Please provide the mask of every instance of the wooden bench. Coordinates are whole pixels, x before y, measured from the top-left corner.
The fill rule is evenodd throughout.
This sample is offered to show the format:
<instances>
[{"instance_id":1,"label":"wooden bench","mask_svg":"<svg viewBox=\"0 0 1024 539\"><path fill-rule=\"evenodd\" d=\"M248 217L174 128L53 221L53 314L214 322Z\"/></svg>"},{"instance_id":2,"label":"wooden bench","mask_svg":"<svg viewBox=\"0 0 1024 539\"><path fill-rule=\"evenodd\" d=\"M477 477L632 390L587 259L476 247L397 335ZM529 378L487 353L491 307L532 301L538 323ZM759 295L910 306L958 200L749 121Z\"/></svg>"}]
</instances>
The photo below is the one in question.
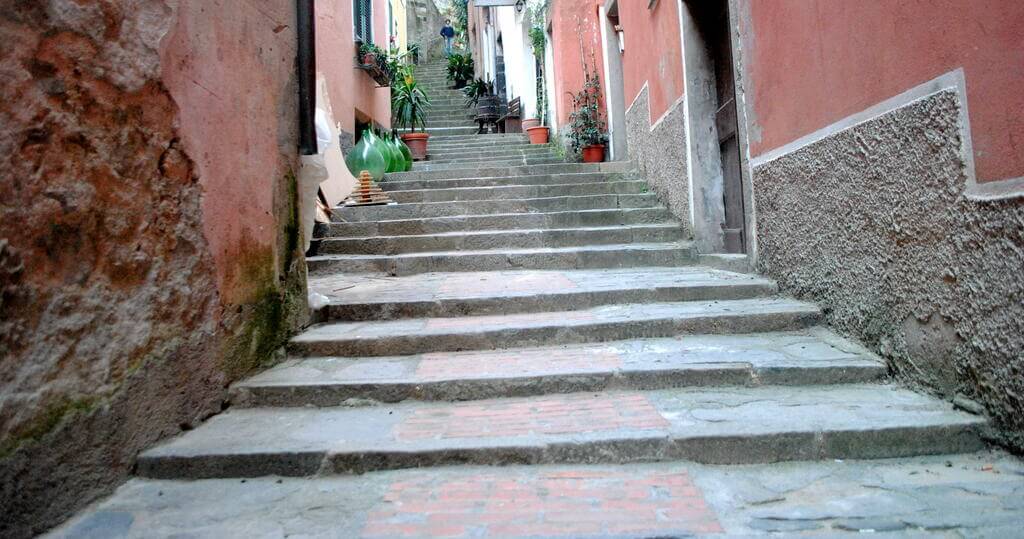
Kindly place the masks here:
<instances>
[{"instance_id":1,"label":"wooden bench","mask_svg":"<svg viewBox=\"0 0 1024 539\"><path fill-rule=\"evenodd\" d=\"M517 97L508 103L507 112L497 120L497 126L500 133L522 133L521 104L521 99Z\"/></svg>"}]
</instances>

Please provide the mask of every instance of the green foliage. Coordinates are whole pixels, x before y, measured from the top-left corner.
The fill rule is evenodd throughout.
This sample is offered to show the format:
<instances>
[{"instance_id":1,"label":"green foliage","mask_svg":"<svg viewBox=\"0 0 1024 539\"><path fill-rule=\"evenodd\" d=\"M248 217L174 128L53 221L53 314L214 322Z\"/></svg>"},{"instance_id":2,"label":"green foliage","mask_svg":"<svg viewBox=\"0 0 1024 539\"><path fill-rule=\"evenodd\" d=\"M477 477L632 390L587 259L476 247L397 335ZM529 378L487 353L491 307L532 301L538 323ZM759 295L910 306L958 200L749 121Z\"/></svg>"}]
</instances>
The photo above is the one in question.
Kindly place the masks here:
<instances>
[{"instance_id":1,"label":"green foliage","mask_svg":"<svg viewBox=\"0 0 1024 539\"><path fill-rule=\"evenodd\" d=\"M407 128L414 133L418 124L425 131L426 110L430 107L429 98L418 85L415 79L412 66L403 66L392 87L392 103L393 119L396 124Z\"/></svg>"},{"instance_id":2,"label":"green foliage","mask_svg":"<svg viewBox=\"0 0 1024 539\"><path fill-rule=\"evenodd\" d=\"M602 145L608 143L608 136L605 121L600 108L601 97L602 93L600 79L595 68L585 71L586 82L583 89L573 97L573 111L570 115L570 130L569 139L574 152L578 152L584 147L594 145Z\"/></svg>"},{"instance_id":3,"label":"green foliage","mask_svg":"<svg viewBox=\"0 0 1024 539\"><path fill-rule=\"evenodd\" d=\"M464 36L468 34L468 11L467 0L453 0L455 16L454 27L457 33Z\"/></svg>"},{"instance_id":4,"label":"green foliage","mask_svg":"<svg viewBox=\"0 0 1024 539\"><path fill-rule=\"evenodd\" d=\"M535 26L530 28L529 33L529 37L530 37L534 55L540 62L544 62L545 40L545 34L542 28L537 26Z\"/></svg>"},{"instance_id":5,"label":"green foliage","mask_svg":"<svg viewBox=\"0 0 1024 539\"><path fill-rule=\"evenodd\" d=\"M448 58L447 71L447 78L451 81L461 80L465 81L472 80L474 76L474 62L470 54L462 54L454 53Z\"/></svg>"},{"instance_id":6,"label":"green foliage","mask_svg":"<svg viewBox=\"0 0 1024 539\"><path fill-rule=\"evenodd\" d=\"M493 95L493 84L485 81L480 78L478 78L466 84L468 85L461 90L466 97L466 106L471 107L477 105L481 97Z\"/></svg>"}]
</instances>

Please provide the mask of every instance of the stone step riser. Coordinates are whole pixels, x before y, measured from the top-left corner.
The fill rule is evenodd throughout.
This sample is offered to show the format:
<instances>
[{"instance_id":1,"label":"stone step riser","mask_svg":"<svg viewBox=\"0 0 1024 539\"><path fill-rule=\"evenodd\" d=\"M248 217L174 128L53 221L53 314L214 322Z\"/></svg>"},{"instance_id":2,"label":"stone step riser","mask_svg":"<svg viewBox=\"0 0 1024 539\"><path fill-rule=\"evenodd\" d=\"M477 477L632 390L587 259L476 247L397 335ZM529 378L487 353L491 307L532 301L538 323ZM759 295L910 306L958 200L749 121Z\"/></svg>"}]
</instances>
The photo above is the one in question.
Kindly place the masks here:
<instances>
[{"instance_id":1,"label":"stone step riser","mask_svg":"<svg viewBox=\"0 0 1024 539\"><path fill-rule=\"evenodd\" d=\"M497 167L493 166L483 167L470 167L460 170L434 171L414 171L389 174L385 177L385 181L452 179L493 177L510 177L531 175L595 172L628 173L633 171L633 164L625 162L614 162L598 164L570 163L560 163L544 165L510 166Z\"/></svg>"},{"instance_id":2,"label":"stone step riser","mask_svg":"<svg viewBox=\"0 0 1024 539\"><path fill-rule=\"evenodd\" d=\"M537 185L553 185L575 183L596 183L620 181L627 178L622 174L607 173L591 174L582 173L578 174L522 176L504 178L471 178L444 180L420 180L398 181L389 180L380 183L380 187L386 191L416 190L425 189L444 189L459 188Z\"/></svg>"},{"instance_id":3,"label":"stone step riser","mask_svg":"<svg viewBox=\"0 0 1024 539\"><path fill-rule=\"evenodd\" d=\"M336 320L353 321L388 320L407 318L501 315L550 311L565 311L591 308L615 304L635 304L692 301L733 300L770 296L777 292L777 286L761 283L694 286L667 286L648 289L634 289L591 291L583 293L541 294L526 296L511 296L480 298L445 299L417 302L387 302L356 304L331 305L324 307L319 315L322 321Z\"/></svg>"},{"instance_id":4,"label":"stone step riser","mask_svg":"<svg viewBox=\"0 0 1024 539\"><path fill-rule=\"evenodd\" d=\"M419 203L525 199L564 196L581 196L615 194L640 194L646 192L646 183L639 181L620 181L616 182L521 186L517 185L495 187L413 190L388 192L392 199L399 203Z\"/></svg>"},{"instance_id":5,"label":"stone step riser","mask_svg":"<svg viewBox=\"0 0 1024 539\"><path fill-rule=\"evenodd\" d=\"M532 148L527 146L520 148L514 148L479 150L471 152L462 150L429 151L427 162L433 162L445 160L476 161L483 161L512 158L541 157L559 157L552 147L542 147Z\"/></svg>"},{"instance_id":6,"label":"stone step riser","mask_svg":"<svg viewBox=\"0 0 1024 539\"><path fill-rule=\"evenodd\" d=\"M695 261L695 255L689 249L673 248L640 250L623 248L617 249L521 253L478 253L454 255L377 257L373 258L345 257L336 258L324 257L312 257L307 260L309 271L316 274L325 274L335 272L368 273L385 273L398 276L435 272L596 269L643 267L678 267L692 265Z\"/></svg>"},{"instance_id":7,"label":"stone step riser","mask_svg":"<svg viewBox=\"0 0 1024 539\"><path fill-rule=\"evenodd\" d=\"M529 443L514 447L486 444L415 450L369 450L356 452L316 450L301 452L268 450L257 453L177 455L142 455L138 461L137 472L140 476L158 479L196 479L222 477L254 477L274 475L288 477L357 473L385 470L453 465L480 465L661 462L666 461L685 461L706 464L731 465L836 459L857 460L975 452L984 448L981 426L973 424L902 426L886 428L855 428L740 435L700 436L665 435L661 432L600 440L567 441L562 443Z\"/></svg>"},{"instance_id":8,"label":"stone step riser","mask_svg":"<svg viewBox=\"0 0 1024 539\"><path fill-rule=\"evenodd\" d=\"M347 207L335 212L340 219L350 222L465 216L479 216L495 214L536 213L558 212L601 209L626 209L659 207L656 196L650 193L638 195L599 195L583 197L560 197L524 200L494 201L480 201L453 203L407 204L381 206Z\"/></svg>"},{"instance_id":9,"label":"stone step riser","mask_svg":"<svg viewBox=\"0 0 1024 539\"><path fill-rule=\"evenodd\" d=\"M469 161L460 160L458 161L443 161L434 163L425 161L416 162L413 166L413 172L422 171L472 170L475 165L486 164L496 166L511 167L537 165L552 164L560 163L565 161L559 158L534 158L521 158L514 160L502 159L504 160L482 161L477 160Z\"/></svg>"},{"instance_id":10,"label":"stone step riser","mask_svg":"<svg viewBox=\"0 0 1024 539\"><path fill-rule=\"evenodd\" d=\"M473 216L376 222L362 222L318 224L316 238L334 238L436 234L469 231L554 228L653 224L670 222L673 217L665 208L625 210L616 209L576 212L528 213L493 216Z\"/></svg>"},{"instance_id":11,"label":"stone step riser","mask_svg":"<svg viewBox=\"0 0 1024 539\"><path fill-rule=\"evenodd\" d=\"M703 387L737 387L856 384L878 382L886 376L886 368L880 365L865 365L862 361L844 365L757 368L739 363L652 370L571 373L492 379L475 378L429 381L378 383L327 383L319 385L295 385L232 387L229 399L234 407L320 407L339 406L353 400L395 403L411 400L422 401L461 401L538 396L563 393L629 390L655 390Z\"/></svg>"},{"instance_id":12,"label":"stone step riser","mask_svg":"<svg viewBox=\"0 0 1024 539\"><path fill-rule=\"evenodd\" d=\"M428 151L442 151L447 152L452 151L465 152L482 151L498 149L527 149L549 147L553 147L550 145L531 144L526 140L517 140L512 139L502 142L491 142L487 141L477 142L453 142L449 143L431 142L428 147Z\"/></svg>"},{"instance_id":13,"label":"stone step riser","mask_svg":"<svg viewBox=\"0 0 1024 539\"><path fill-rule=\"evenodd\" d=\"M485 330L472 333L460 332L394 336L380 335L370 339L353 339L341 337L316 341L311 339L289 342L288 353L297 356L324 356L371 357L474 350L603 342L639 338L654 338L690 334L732 334L795 330L810 327L820 322L820 312L809 310L793 312L718 314L695 317L611 321L588 324L578 324L568 327L561 325Z\"/></svg>"},{"instance_id":14,"label":"stone step riser","mask_svg":"<svg viewBox=\"0 0 1024 539\"><path fill-rule=\"evenodd\" d=\"M554 248L593 245L623 244L632 242L653 243L679 241L685 238L680 227L655 225L651 227L609 229L611 228L532 231L523 230L511 232L456 235L379 237L373 238L340 239L334 238L321 241L318 250L319 255L337 254L356 255L396 255L406 253L418 253L467 250Z\"/></svg>"}]
</instances>

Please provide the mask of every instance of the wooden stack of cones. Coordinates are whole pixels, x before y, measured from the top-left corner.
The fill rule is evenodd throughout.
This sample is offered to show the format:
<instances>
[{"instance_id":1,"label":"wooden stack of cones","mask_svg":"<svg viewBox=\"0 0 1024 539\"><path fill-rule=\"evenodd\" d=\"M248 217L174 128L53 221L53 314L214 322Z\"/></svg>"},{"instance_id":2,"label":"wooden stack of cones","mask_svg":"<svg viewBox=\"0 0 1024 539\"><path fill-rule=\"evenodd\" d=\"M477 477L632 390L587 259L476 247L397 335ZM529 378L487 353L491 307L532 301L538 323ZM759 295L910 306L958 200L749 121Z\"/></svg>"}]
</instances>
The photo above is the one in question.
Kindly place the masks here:
<instances>
[{"instance_id":1,"label":"wooden stack of cones","mask_svg":"<svg viewBox=\"0 0 1024 539\"><path fill-rule=\"evenodd\" d=\"M389 197L373 180L369 172L364 170L360 173L359 182L354 191L342 202L346 206L356 206L375 205L392 204L393 202Z\"/></svg>"}]
</instances>

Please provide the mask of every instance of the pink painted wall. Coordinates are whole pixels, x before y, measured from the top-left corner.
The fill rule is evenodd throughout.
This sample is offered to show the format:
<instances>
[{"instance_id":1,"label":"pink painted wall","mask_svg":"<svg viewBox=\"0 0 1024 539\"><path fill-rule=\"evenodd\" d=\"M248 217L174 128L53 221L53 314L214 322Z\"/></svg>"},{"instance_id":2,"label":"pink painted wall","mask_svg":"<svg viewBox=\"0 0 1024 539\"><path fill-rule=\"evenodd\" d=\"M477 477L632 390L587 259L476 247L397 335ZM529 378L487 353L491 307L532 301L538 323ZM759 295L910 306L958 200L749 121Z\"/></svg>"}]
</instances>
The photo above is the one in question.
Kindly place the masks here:
<instances>
[{"instance_id":1,"label":"pink painted wall","mask_svg":"<svg viewBox=\"0 0 1024 539\"><path fill-rule=\"evenodd\" d=\"M552 27L552 49L555 71L554 75L558 120L559 125L567 125L572 106L572 95L582 90L584 84L583 61L591 66L591 53L603 85L605 80L603 69L601 39L598 8L604 2L599 0L552 0L549 10ZM582 35L582 58L580 39Z\"/></svg>"},{"instance_id":2,"label":"pink painted wall","mask_svg":"<svg viewBox=\"0 0 1024 539\"><path fill-rule=\"evenodd\" d=\"M292 32L289 39L278 38L283 29L295 24L294 6L291 2L267 3L257 12L241 0L220 0L205 8L181 10L176 23L161 45L162 81L179 106L179 129L186 152L196 161L197 175L203 190L202 204L204 232L214 259L222 301L229 305L249 302L256 293L253 271L271 271L282 254L274 251L279 226L274 213L275 186L295 167L295 149L290 145L281 146L281 140L296 140L295 112L281 110L282 103L297 103L290 94L296 88L283 82L294 78L296 45ZM218 13L236 13L230 17L219 17Z\"/></svg>"},{"instance_id":3,"label":"pink painted wall","mask_svg":"<svg viewBox=\"0 0 1024 539\"><path fill-rule=\"evenodd\" d=\"M911 2L888 0L776 0L749 2L752 31L745 33L751 96L760 135L752 130L751 155L760 155L957 68L964 68L978 181L989 181L1024 176L1024 63L1024 2L1009 0L934 0Z\"/></svg>"},{"instance_id":4,"label":"pink painted wall","mask_svg":"<svg viewBox=\"0 0 1024 539\"><path fill-rule=\"evenodd\" d=\"M646 82L649 88L651 121L655 122L684 94L683 64L677 1L658 1L654 9L649 9L647 2L619 0L619 22L624 31L625 45L623 56L623 72L625 101L627 107L634 101Z\"/></svg>"},{"instance_id":5,"label":"pink painted wall","mask_svg":"<svg viewBox=\"0 0 1024 539\"><path fill-rule=\"evenodd\" d=\"M362 122L370 119L388 129L391 125L390 92L389 88L378 88L366 72L351 67L355 59L357 47L354 41L352 0L319 0L315 3L316 15L316 39L317 71L327 80L329 97L336 120L341 123L341 129L353 134L357 115ZM386 49L387 0L374 0L373 6L374 28L374 43Z\"/></svg>"}]
</instances>

